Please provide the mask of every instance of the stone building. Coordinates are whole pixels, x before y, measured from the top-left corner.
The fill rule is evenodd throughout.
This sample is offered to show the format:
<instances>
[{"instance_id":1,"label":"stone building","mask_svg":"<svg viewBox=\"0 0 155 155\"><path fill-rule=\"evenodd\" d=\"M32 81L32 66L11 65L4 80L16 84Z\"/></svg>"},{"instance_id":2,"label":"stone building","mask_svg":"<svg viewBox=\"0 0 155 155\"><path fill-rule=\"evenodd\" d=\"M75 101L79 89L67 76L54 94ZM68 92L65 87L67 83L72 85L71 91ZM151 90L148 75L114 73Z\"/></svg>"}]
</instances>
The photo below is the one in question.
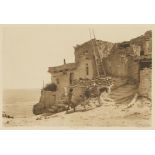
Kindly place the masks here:
<instances>
[{"instance_id":1,"label":"stone building","mask_svg":"<svg viewBox=\"0 0 155 155\"><path fill-rule=\"evenodd\" d=\"M109 76L113 78L117 77L118 78L124 79L127 81L137 85L139 95L151 98L151 88L152 82L151 84L152 74L152 32L148 30L145 34L131 40L120 43L112 43L99 40L93 39L80 45L76 45L74 48L75 62L73 63L67 63L64 59L64 64L59 66L51 67L48 68L48 71L51 75L52 82L56 83L57 87L57 92L49 92L42 89L42 93L39 104L43 104L49 107L54 104L57 103L64 98L67 93L69 88L76 85L80 80L92 80ZM83 91L83 87L74 87L74 93L73 98L78 102L80 95Z\"/></svg>"},{"instance_id":2,"label":"stone building","mask_svg":"<svg viewBox=\"0 0 155 155\"><path fill-rule=\"evenodd\" d=\"M58 92L57 99L59 99L64 95L65 91L69 86L73 84L73 82L77 81L81 79L89 79L91 80L96 78L97 77L104 76L104 69L100 53L98 49L98 44L101 45L102 43L103 42L95 39L93 39L81 45L76 45L78 46L74 47L75 53L74 51L75 57L75 62L73 63L68 63L68 65L64 59L64 65L53 67L49 67L48 70L52 77L52 80L57 84L59 93Z\"/></svg>"},{"instance_id":3,"label":"stone building","mask_svg":"<svg viewBox=\"0 0 155 155\"><path fill-rule=\"evenodd\" d=\"M56 98L60 98L64 94L65 88L66 88L74 83L72 82L81 79L95 79L96 77L107 76L126 78L135 83L139 85L140 81L141 71L141 65L145 58L150 62L152 58L152 32L148 30L145 34L129 41L124 42L120 43L112 43L99 40L93 39L80 45L76 45L74 48L75 52L74 51L75 57L75 62L67 64L64 59L64 64L60 66L53 67L49 67L48 71L51 75L55 81L58 87L59 92Z\"/></svg>"}]
</instances>

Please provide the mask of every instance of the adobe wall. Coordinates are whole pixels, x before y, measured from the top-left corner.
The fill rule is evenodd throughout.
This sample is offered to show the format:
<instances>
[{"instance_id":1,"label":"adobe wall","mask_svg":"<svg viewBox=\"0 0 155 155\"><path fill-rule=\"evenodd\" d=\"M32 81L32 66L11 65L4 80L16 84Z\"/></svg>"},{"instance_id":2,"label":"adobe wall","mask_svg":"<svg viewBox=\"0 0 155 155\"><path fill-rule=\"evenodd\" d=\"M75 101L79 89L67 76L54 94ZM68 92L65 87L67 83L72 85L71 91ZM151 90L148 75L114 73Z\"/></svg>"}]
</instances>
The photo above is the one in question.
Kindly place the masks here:
<instances>
[{"instance_id":1,"label":"adobe wall","mask_svg":"<svg viewBox=\"0 0 155 155\"><path fill-rule=\"evenodd\" d=\"M56 100L56 92L48 91L46 91L42 90L41 93L40 102L38 102L44 105L44 108L48 108L54 104L55 104Z\"/></svg>"},{"instance_id":2,"label":"adobe wall","mask_svg":"<svg viewBox=\"0 0 155 155\"><path fill-rule=\"evenodd\" d=\"M89 41L85 43L76 47L75 48L75 61L78 65L77 72L79 72L79 76L78 74L76 74L79 79L79 77L83 78L87 78L91 79L95 77L97 74L97 70L94 56L93 52L94 50L94 46L92 41ZM87 77L86 74L85 67L88 62L90 73L89 77L88 75Z\"/></svg>"},{"instance_id":3,"label":"adobe wall","mask_svg":"<svg viewBox=\"0 0 155 155\"><path fill-rule=\"evenodd\" d=\"M106 58L103 59L103 63L106 73L109 75L117 77L127 77L128 75L128 64L126 58L127 57L122 57L117 53L113 53L115 54L112 54Z\"/></svg>"},{"instance_id":4,"label":"adobe wall","mask_svg":"<svg viewBox=\"0 0 155 155\"><path fill-rule=\"evenodd\" d=\"M138 84L139 82L139 71L140 73L139 68L140 68L139 65L139 60L135 60L134 57L130 56L129 58L128 56L128 79L133 81L134 82Z\"/></svg>"},{"instance_id":5,"label":"adobe wall","mask_svg":"<svg viewBox=\"0 0 155 155\"><path fill-rule=\"evenodd\" d=\"M108 75L116 77L120 77L127 78L136 82L137 81L138 83L139 79L139 62L134 60L133 57L125 57L127 56L121 57L120 55L116 54L112 56L111 57L104 60L104 64L106 72Z\"/></svg>"},{"instance_id":6,"label":"adobe wall","mask_svg":"<svg viewBox=\"0 0 155 155\"><path fill-rule=\"evenodd\" d=\"M139 62L139 58L142 56L147 56L152 54L152 33L153 32L149 31L145 33L145 34L138 37L130 40L131 41L119 43L115 44L109 53L107 57L103 57L103 63L107 74L112 76L121 77L128 77L126 78L131 79L134 81L139 82L139 76L140 72Z\"/></svg>"},{"instance_id":7,"label":"adobe wall","mask_svg":"<svg viewBox=\"0 0 155 155\"><path fill-rule=\"evenodd\" d=\"M83 56L80 60L80 63L78 63L77 69L74 71L75 79L79 80L77 79L81 78L85 78L92 79L94 76L94 72L93 67L94 67L91 59L87 59L84 57ZM86 69L88 63L88 76L87 73Z\"/></svg>"},{"instance_id":8,"label":"adobe wall","mask_svg":"<svg viewBox=\"0 0 155 155\"><path fill-rule=\"evenodd\" d=\"M144 68L144 69L140 71L140 78L139 91L139 95L147 97L151 99L152 97L151 92L152 94L152 69L148 68Z\"/></svg>"},{"instance_id":9,"label":"adobe wall","mask_svg":"<svg viewBox=\"0 0 155 155\"><path fill-rule=\"evenodd\" d=\"M59 100L65 95L64 92L65 94L64 90L65 92L64 87L68 87L70 84L69 80L69 76L70 72L68 71L65 73L61 72L56 74L55 77L55 79L58 79L58 81L56 80L57 89L58 91L57 96L57 100Z\"/></svg>"}]
</instances>

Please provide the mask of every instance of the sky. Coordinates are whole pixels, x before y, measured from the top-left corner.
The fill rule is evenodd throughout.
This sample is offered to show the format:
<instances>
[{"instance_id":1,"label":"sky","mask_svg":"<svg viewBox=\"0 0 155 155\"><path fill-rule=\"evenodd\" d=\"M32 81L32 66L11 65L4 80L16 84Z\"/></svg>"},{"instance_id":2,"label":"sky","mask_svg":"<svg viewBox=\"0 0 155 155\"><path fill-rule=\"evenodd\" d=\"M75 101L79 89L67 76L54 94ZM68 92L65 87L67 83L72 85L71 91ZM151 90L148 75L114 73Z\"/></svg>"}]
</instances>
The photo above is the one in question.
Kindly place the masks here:
<instances>
[{"instance_id":1,"label":"sky","mask_svg":"<svg viewBox=\"0 0 155 155\"><path fill-rule=\"evenodd\" d=\"M114 42L118 42L127 41L143 34L148 30L151 30L151 25L0 25L0 38L2 54L2 70L3 78L2 80L4 89L20 89L27 88L25 89L34 88L41 88L43 84L43 79L45 83L50 83L50 75L47 71L49 66L55 66L63 64L63 59L65 58L67 63L74 62L74 49L73 47L77 44L81 44L90 39L89 29L93 29L95 34L96 39L100 39L106 41Z\"/></svg>"}]
</instances>

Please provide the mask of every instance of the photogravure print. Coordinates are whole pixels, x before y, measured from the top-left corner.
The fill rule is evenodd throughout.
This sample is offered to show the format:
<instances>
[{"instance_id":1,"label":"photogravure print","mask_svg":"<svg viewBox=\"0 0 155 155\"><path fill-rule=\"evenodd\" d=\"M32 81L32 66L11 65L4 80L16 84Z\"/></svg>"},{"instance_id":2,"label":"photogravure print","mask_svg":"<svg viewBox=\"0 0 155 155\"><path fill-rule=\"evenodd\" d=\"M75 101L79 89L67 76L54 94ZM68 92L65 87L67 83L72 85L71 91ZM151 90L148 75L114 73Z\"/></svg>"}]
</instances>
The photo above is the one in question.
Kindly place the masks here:
<instances>
[{"instance_id":1,"label":"photogravure print","mask_svg":"<svg viewBox=\"0 0 155 155\"><path fill-rule=\"evenodd\" d=\"M17 27L11 27L3 28L3 46L2 50L3 58L4 79L7 89L4 85L3 96L3 108L2 119L3 127L57 127L61 128L80 127L80 128L89 127L151 127L152 109L152 30L148 30L139 35L131 37L129 40L117 41L113 42L105 39L100 39L97 37L105 33L104 25L100 25L100 30L96 28L89 28L89 25L83 25L84 27L88 27L86 34L88 39L84 41L76 31L74 36L74 25L68 25L69 29L65 24L63 29L63 25L58 25L42 28L33 25L22 28L22 26L17 25ZM45 63L48 65L46 69L41 71L37 70L37 64L43 67ZM41 77L47 72L49 80L48 82ZM69 55L67 52L69 45L72 49ZM77 44L72 44L72 39L77 40ZM49 51L52 45L56 51ZM56 32L57 27L60 27L61 32ZM76 26L77 30L79 26L79 33L82 25ZM39 86L36 81L41 78ZM50 36L49 39L42 38L46 36ZM67 33L73 37L63 35ZM115 24L114 26L108 29L115 29ZM50 65L57 61L56 65ZM22 71L18 72L19 66ZM73 30L69 33L71 26ZM33 70L31 74L28 70ZM40 32L41 29L44 33ZM115 36L117 38L121 36ZM73 61L68 61L68 59Z\"/></svg>"}]
</instances>

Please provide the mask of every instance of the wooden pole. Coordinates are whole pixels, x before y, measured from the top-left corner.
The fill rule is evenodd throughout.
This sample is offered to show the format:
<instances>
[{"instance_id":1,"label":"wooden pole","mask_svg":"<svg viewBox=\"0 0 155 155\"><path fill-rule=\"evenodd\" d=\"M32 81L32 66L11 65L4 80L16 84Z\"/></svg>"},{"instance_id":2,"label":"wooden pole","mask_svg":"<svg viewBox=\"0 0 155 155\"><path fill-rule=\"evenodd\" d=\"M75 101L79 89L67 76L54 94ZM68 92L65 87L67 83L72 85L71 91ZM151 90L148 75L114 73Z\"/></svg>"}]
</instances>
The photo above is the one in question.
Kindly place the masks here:
<instances>
[{"instance_id":1,"label":"wooden pole","mask_svg":"<svg viewBox=\"0 0 155 155\"><path fill-rule=\"evenodd\" d=\"M96 51L94 46L93 41L91 38L91 32L89 28L89 30L90 38L93 49L93 53L95 58L95 63L97 74L97 76L100 76L99 69L98 71L98 66L96 58Z\"/></svg>"},{"instance_id":2,"label":"wooden pole","mask_svg":"<svg viewBox=\"0 0 155 155\"><path fill-rule=\"evenodd\" d=\"M102 61L99 51L98 46L96 42L96 39L95 34L93 29L92 32L94 37L95 43L97 50L98 54L100 58L101 67L102 67L105 77L106 75L106 73L104 67L102 63Z\"/></svg>"}]
</instances>

